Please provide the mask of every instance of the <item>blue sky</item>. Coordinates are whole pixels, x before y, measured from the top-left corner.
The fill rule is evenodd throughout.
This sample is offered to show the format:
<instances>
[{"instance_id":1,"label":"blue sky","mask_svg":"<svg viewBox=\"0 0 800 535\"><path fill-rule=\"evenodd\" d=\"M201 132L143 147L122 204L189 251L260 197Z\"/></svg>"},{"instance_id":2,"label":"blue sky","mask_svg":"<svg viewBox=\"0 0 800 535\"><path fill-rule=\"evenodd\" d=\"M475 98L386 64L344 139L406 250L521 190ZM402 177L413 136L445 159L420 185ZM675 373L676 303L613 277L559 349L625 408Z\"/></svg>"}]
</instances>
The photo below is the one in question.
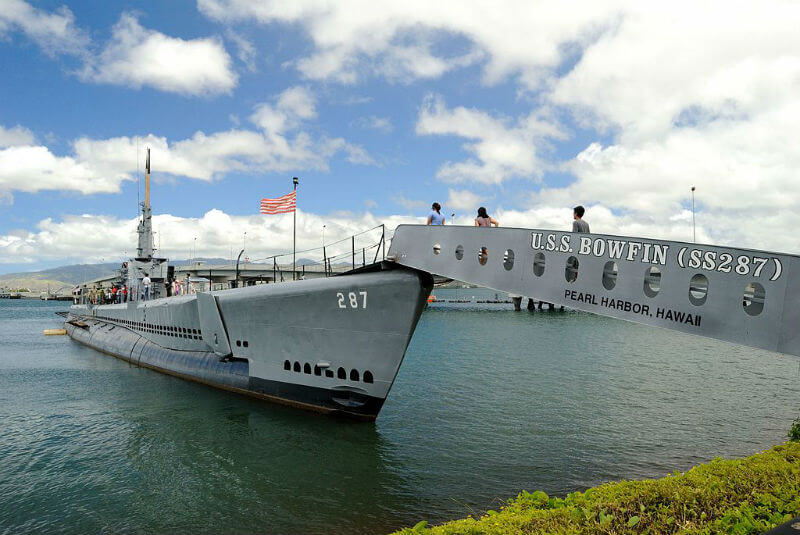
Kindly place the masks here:
<instances>
[{"instance_id":1,"label":"blue sky","mask_svg":"<svg viewBox=\"0 0 800 535\"><path fill-rule=\"evenodd\" d=\"M244 0L200 0L196 2L44 2L1 0L0 61L5 75L0 95L0 272L35 269L69 262L105 258L131 247L137 211L136 146L153 146L153 202L165 254L185 258L188 243L198 236L198 255L227 256L232 236L248 232L254 257L286 249L285 218L258 216L258 199L288 192L292 175L300 176L300 245L316 246L323 223L334 238L380 223L422 222L432 201L440 201L459 224L470 224L476 207L484 204L505 225L568 229L572 204L586 204L593 231L686 239L690 234L689 187L698 186L698 233L702 241L797 251L799 242L781 229L796 217L798 152L785 142L800 118L798 8L785 2L733 9L724 3L693 10L691 3L666 6L637 2L585 3L567 8L561 3L500 2L492 9L477 1L429 5L423 2L248 2Z\"/></svg>"}]
</instances>

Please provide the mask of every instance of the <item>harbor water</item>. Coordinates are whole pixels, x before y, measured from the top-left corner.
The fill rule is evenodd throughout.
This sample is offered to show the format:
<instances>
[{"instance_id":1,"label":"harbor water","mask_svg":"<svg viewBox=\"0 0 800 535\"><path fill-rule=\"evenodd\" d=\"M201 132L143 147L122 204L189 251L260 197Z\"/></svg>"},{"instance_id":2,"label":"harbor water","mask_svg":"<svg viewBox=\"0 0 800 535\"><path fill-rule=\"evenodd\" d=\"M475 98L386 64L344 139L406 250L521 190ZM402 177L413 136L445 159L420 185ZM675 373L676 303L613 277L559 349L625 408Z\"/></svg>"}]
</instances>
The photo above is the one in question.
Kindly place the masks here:
<instances>
[{"instance_id":1,"label":"harbor water","mask_svg":"<svg viewBox=\"0 0 800 535\"><path fill-rule=\"evenodd\" d=\"M380 534L426 519L435 523L493 509L523 489L563 494L615 479L657 477L715 458L751 455L783 440L792 420L800 414L800 359L571 311L514 312L510 304L475 303L497 299L487 290L436 291L442 301L474 301L469 303L434 303L423 315L387 403L376 423L355 423L261 402L142 369L81 346L63 336L42 336L42 330L61 326L55 311L66 310L68 303L0 300L0 533L183 533Z\"/></svg>"}]
</instances>

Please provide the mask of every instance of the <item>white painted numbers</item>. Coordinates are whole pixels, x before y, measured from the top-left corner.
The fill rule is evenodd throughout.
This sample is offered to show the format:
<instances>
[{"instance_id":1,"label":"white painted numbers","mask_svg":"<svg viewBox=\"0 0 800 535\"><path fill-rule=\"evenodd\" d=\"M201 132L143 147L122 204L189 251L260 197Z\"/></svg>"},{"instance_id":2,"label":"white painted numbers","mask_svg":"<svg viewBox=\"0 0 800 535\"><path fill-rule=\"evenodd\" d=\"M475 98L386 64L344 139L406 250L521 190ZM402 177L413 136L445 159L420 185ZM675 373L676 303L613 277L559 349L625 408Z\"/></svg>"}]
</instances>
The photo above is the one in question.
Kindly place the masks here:
<instances>
[{"instance_id":1,"label":"white painted numbers","mask_svg":"<svg viewBox=\"0 0 800 535\"><path fill-rule=\"evenodd\" d=\"M694 269L698 269L728 273L732 271L739 275L746 276L760 277L764 268L770 263L774 266L774 270L769 278L771 281L778 280L783 270L780 260L775 257L769 258L745 255L740 255L736 257L728 253L717 253L713 251L707 251L682 247L678 253L677 260L678 264L681 268L688 267Z\"/></svg>"},{"instance_id":2,"label":"white painted numbers","mask_svg":"<svg viewBox=\"0 0 800 535\"><path fill-rule=\"evenodd\" d=\"M367 290L362 290L358 292L349 292L345 294L344 292L337 292L338 308L343 309L356 309L360 308L365 309L367 308Z\"/></svg>"}]
</instances>

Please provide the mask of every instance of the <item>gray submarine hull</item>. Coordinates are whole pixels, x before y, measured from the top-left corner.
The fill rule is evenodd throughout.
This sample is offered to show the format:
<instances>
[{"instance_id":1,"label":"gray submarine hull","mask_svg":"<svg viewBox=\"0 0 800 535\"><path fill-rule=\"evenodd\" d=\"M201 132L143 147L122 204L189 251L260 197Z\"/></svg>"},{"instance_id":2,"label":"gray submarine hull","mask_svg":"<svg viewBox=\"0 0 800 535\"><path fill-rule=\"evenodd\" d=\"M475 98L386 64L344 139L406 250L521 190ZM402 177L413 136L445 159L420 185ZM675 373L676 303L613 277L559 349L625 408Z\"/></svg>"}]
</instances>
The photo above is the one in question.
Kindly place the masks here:
<instances>
[{"instance_id":1,"label":"gray submarine hull","mask_svg":"<svg viewBox=\"0 0 800 535\"><path fill-rule=\"evenodd\" d=\"M96 306L74 304L65 318L65 329L73 340L138 366L253 397L321 412L368 420L376 419L390 390L433 285L431 274L382 262L335 277L256 286L144 301Z\"/></svg>"}]
</instances>

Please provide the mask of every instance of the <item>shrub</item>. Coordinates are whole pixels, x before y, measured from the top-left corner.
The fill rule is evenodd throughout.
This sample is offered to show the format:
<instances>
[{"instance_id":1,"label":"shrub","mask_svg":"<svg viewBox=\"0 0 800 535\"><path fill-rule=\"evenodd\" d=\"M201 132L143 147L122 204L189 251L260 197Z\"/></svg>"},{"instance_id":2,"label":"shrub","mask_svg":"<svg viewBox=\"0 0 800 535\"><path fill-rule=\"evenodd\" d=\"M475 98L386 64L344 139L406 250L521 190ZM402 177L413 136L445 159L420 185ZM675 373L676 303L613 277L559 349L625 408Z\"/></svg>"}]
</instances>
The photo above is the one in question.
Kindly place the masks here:
<instances>
[{"instance_id":1,"label":"shrub","mask_svg":"<svg viewBox=\"0 0 800 535\"><path fill-rule=\"evenodd\" d=\"M800 441L800 416L799 418L795 419L788 433L788 437L789 437L791 441Z\"/></svg>"},{"instance_id":2,"label":"shrub","mask_svg":"<svg viewBox=\"0 0 800 535\"><path fill-rule=\"evenodd\" d=\"M460 535L565 534L697 534L730 533L745 535L761 533L800 514L800 442L789 442L741 460L715 460L682 473L676 472L662 479L610 483L582 492L574 492L563 498L551 497L542 492L522 492L498 511L491 511L479 518L467 518L432 527L421 521L415 527L402 530L398 534Z\"/></svg>"}]
</instances>

